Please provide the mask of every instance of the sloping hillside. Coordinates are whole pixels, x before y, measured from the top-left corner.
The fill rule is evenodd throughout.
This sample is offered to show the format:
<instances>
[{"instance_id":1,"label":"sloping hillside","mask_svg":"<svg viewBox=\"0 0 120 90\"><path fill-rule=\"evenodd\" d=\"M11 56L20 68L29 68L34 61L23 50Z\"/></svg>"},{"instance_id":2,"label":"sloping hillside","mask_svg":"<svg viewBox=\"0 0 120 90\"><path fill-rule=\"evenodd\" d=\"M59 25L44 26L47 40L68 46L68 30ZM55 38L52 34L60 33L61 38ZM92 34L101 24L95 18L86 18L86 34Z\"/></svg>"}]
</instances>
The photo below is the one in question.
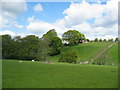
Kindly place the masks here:
<instances>
[{"instance_id":1,"label":"sloping hillside","mask_svg":"<svg viewBox=\"0 0 120 90\"><path fill-rule=\"evenodd\" d=\"M67 46L62 48L62 52L64 52L74 50L77 52L78 58L78 59L80 62L89 61L89 63L91 63L95 61L99 61L97 59L101 60L102 62L102 59L109 59L110 64L111 63L114 62L112 63L117 63L118 59L118 51L117 53L118 46L116 42L113 46L112 44L114 43L108 42L99 42L97 43L86 43L80 44L76 46L70 46L72 47ZM57 63L59 59L59 55L55 56L53 56L49 58L51 61Z\"/></svg>"}]
</instances>

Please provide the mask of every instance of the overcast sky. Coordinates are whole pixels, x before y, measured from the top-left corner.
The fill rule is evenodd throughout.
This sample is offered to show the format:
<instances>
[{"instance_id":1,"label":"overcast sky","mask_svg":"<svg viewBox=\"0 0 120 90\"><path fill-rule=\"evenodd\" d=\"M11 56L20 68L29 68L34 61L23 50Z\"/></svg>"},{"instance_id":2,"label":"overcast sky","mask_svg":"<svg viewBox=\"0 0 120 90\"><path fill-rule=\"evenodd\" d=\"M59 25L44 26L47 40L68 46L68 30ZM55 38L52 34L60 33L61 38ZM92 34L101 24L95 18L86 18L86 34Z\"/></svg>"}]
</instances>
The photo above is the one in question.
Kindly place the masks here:
<instances>
[{"instance_id":1,"label":"overcast sky","mask_svg":"<svg viewBox=\"0 0 120 90\"><path fill-rule=\"evenodd\" d=\"M3 29L0 31L0 35L5 34L9 34L13 36L19 35L23 37L30 34L34 35L38 35L40 37L49 30L52 29L56 29L56 30L60 38L62 34L68 30L77 30L84 34L85 34L86 37L90 39L99 38L104 39L104 38L108 39L117 37L118 35L118 0L110 0L106 2L88 2L84 1L80 2L76 3L78 2L8 2L0 3L0 6L2 3L2 9L0 10L0 14L2 11L2 15L0 15L0 27Z\"/></svg>"}]
</instances>

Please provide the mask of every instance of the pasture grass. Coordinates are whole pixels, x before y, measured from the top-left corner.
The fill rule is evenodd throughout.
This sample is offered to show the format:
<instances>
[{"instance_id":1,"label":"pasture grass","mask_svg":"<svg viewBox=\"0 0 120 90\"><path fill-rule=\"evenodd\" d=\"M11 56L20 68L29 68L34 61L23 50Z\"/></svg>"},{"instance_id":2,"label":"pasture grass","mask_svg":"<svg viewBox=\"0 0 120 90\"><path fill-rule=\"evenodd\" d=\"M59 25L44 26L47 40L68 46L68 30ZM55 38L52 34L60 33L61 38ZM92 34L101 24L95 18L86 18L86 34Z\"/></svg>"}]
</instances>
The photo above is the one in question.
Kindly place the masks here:
<instances>
[{"instance_id":1,"label":"pasture grass","mask_svg":"<svg viewBox=\"0 0 120 90\"><path fill-rule=\"evenodd\" d=\"M110 61L113 63L116 63L117 65L118 61L118 43L117 43L113 45L107 52L108 57L110 57Z\"/></svg>"},{"instance_id":2,"label":"pasture grass","mask_svg":"<svg viewBox=\"0 0 120 90\"><path fill-rule=\"evenodd\" d=\"M89 61L93 58L103 50L109 46L110 44L111 46L111 42L95 42L97 43L93 42L95 43L83 43L76 46L68 46L62 47L61 53L62 52L64 52L73 50L77 52L78 58L77 60L80 61ZM49 57L49 58L52 62L57 63L59 60L60 55L56 55L56 56ZM116 50L115 48L114 53L116 53L115 50Z\"/></svg>"},{"instance_id":3,"label":"pasture grass","mask_svg":"<svg viewBox=\"0 0 120 90\"><path fill-rule=\"evenodd\" d=\"M105 63L110 64L118 65L118 43L114 43L113 46L108 49L95 60L94 62L101 62Z\"/></svg>"},{"instance_id":4,"label":"pasture grass","mask_svg":"<svg viewBox=\"0 0 120 90\"><path fill-rule=\"evenodd\" d=\"M28 61L23 61L23 63L18 62L21 60L11 60L13 59L2 60L2 81L3 88L117 88L118 86L118 68L117 66L105 65L96 65L88 64L86 65L76 64L60 63L58 62L60 54L55 56L49 57L49 61L50 60L54 63L52 64L46 64L40 61L34 61L36 62ZM97 43L90 43L80 44L76 46L70 46L72 47L65 46L67 47L62 47L62 52L64 52L74 50L77 52L79 60L82 61L89 61L93 58L103 50L112 44L109 42L99 42ZM99 58L95 61L99 61L105 60L108 62L114 63L118 63L118 44L116 43L102 55L101 54L101 58ZM107 56L105 59L104 56Z\"/></svg>"},{"instance_id":5,"label":"pasture grass","mask_svg":"<svg viewBox=\"0 0 120 90\"><path fill-rule=\"evenodd\" d=\"M19 60L3 60L3 66L2 64L3 69L2 78L3 83L2 81L3 88L117 88L118 86L118 67L116 66L90 65L71 64L44 64L38 61L34 62L30 61L23 61L23 63L20 63Z\"/></svg>"}]
</instances>

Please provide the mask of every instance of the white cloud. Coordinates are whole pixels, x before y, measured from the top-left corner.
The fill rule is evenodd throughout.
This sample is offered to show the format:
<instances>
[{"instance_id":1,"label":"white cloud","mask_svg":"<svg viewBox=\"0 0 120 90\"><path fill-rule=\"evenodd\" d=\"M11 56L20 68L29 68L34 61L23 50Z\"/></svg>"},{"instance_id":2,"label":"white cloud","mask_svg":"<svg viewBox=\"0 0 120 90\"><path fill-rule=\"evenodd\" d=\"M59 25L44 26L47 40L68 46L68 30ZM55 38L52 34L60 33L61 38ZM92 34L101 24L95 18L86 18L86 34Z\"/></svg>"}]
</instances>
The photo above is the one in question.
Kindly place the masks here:
<instances>
[{"instance_id":1,"label":"white cloud","mask_svg":"<svg viewBox=\"0 0 120 90\"><path fill-rule=\"evenodd\" d=\"M100 26L107 27L109 26L110 27L117 23L118 21L118 0L110 0L112 1L108 1L106 5L105 4L104 9L102 13L103 14L105 15L102 15L96 18L95 23L96 26Z\"/></svg>"},{"instance_id":2,"label":"white cloud","mask_svg":"<svg viewBox=\"0 0 120 90\"><path fill-rule=\"evenodd\" d=\"M0 16L0 28L7 28L14 27L14 26L18 28L23 28L23 25L18 25L17 22L9 18L6 18L2 16Z\"/></svg>"},{"instance_id":3,"label":"white cloud","mask_svg":"<svg viewBox=\"0 0 120 90\"><path fill-rule=\"evenodd\" d=\"M74 29L79 31L84 34L85 34L86 37L90 39L99 38L104 39L104 38L108 39L117 37L118 31L117 21L118 17L117 15L118 13L117 8L118 10L117 2L119 1L115 0L111 0L113 1L108 1L106 5L103 5L99 3L97 4L90 4L86 2L78 3L72 3L69 8L68 8L62 13L66 15L63 19L57 20L56 21L56 22L51 23L43 22L39 20L35 20L34 16L28 19L29 23L26 28L33 33L42 35L42 34L47 32L49 30L55 28L59 36L60 36L65 32L68 30L72 30ZM87 21L91 19L94 19L94 21L91 25L91 23Z\"/></svg>"},{"instance_id":4,"label":"white cloud","mask_svg":"<svg viewBox=\"0 0 120 90\"><path fill-rule=\"evenodd\" d=\"M0 31L0 35L3 35L8 34L12 36L16 36L17 35L13 32L9 30L3 30L5 31Z\"/></svg>"},{"instance_id":5,"label":"white cloud","mask_svg":"<svg viewBox=\"0 0 120 90\"><path fill-rule=\"evenodd\" d=\"M34 11L41 12L39 11L43 11L42 5L38 3L35 7L34 5Z\"/></svg>"},{"instance_id":6,"label":"white cloud","mask_svg":"<svg viewBox=\"0 0 120 90\"><path fill-rule=\"evenodd\" d=\"M4 20L2 16L0 16L0 27L1 27L5 24L2 24L9 21Z\"/></svg>"},{"instance_id":7,"label":"white cloud","mask_svg":"<svg viewBox=\"0 0 120 90\"><path fill-rule=\"evenodd\" d=\"M89 19L99 17L101 14L103 10L105 5L95 4L90 4L84 1L81 3L75 3L74 5L74 3L70 5L70 7L66 9L66 10L62 13L66 15L65 18L66 22L70 24L71 25L81 24L82 23Z\"/></svg>"},{"instance_id":8,"label":"white cloud","mask_svg":"<svg viewBox=\"0 0 120 90\"><path fill-rule=\"evenodd\" d=\"M2 4L2 10L3 16L7 16L8 17L13 18L17 15L18 15L27 10L27 4L24 2L4 2L0 3Z\"/></svg>"},{"instance_id":9,"label":"white cloud","mask_svg":"<svg viewBox=\"0 0 120 90\"><path fill-rule=\"evenodd\" d=\"M35 21L37 22L30 22L29 25L26 26L27 29L32 32L38 34L36 33L41 34L47 32L48 30L53 28L53 26L49 23L44 22L40 21Z\"/></svg>"},{"instance_id":10,"label":"white cloud","mask_svg":"<svg viewBox=\"0 0 120 90\"><path fill-rule=\"evenodd\" d=\"M8 19L6 19L2 16L0 16L0 28L3 27L9 27L10 25L9 26L10 22Z\"/></svg>"},{"instance_id":11,"label":"white cloud","mask_svg":"<svg viewBox=\"0 0 120 90\"><path fill-rule=\"evenodd\" d=\"M81 3L74 4L74 3L70 5L70 7L66 9L63 13L63 14L67 15L65 16L65 20L68 24L69 22L70 27L72 25L82 24L81 23L85 22L90 19L95 18L95 25L98 26L108 26L116 23L118 19L117 20L118 16L118 0L110 0L112 1L108 1L106 5L102 4L90 4L84 1Z\"/></svg>"},{"instance_id":12,"label":"white cloud","mask_svg":"<svg viewBox=\"0 0 120 90\"><path fill-rule=\"evenodd\" d=\"M18 0L6 1L7 0L0 2L0 6L2 6L1 10L0 8L0 13L2 13L2 16L0 16L0 27L4 28L8 28L16 26L18 28L22 28L23 26L22 25L18 25L17 22L16 20L15 22L15 18L18 14L19 15L25 11L27 10L27 6L26 2L23 1L25 0Z\"/></svg>"},{"instance_id":13,"label":"white cloud","mask_svg":"<svg viewBox=\"0 0 120 90\"><path fill-rule=\"evenodd\" d=\"M7 34L13 36L11 37L19 36L24 37L28 35L34 35L32 34L28 33L30 34L20 33L16 33L10 30L3 30L5 31L0 31L0 35L6 35Z\"/></svg>"}]
</instances>

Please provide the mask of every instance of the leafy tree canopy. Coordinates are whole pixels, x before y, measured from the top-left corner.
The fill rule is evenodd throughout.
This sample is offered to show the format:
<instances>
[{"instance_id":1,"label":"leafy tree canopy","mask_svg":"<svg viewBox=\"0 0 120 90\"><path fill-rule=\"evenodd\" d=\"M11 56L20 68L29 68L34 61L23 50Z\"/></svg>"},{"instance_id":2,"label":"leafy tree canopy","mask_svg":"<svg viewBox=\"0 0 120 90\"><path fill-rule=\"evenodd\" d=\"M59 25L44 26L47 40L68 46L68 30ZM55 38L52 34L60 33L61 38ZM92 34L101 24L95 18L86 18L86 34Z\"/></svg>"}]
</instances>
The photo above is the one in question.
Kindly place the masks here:
<instances>
[{"instance_id":1,"label":"leafy tree canopy","mask_svg":"<svg viewBox=\"0 0 120 90\"><path fill-rule=\"evenodd\" d=\"M79 31L75 30L70 30L66 32L62 35L62 39L69 42L70 45L75 45L79 43L79 41L85 38L84 34L81 34Z\"/></svg>"},{"instance_id":2,"label":"leafy tree canopy","mask_svg":"<svg viewBox=\"0 0 120 90\"><path fill-rule=\"evenodd\" d=\"M93 41L98 42L98 38L94 38L96 39Z\"/></svg>"},{"instance_id":3,"label":"leafy tree canopy","mask_svg":"<svg viewBox=\"0 0 120 90\"><path fill-rule=\"evenodd\" d=\"M50 48L50 49L49 52L50 50L49 54L52 55L56 55L60 53L60 50L62 45L62 41L57 35L57 31L56 33L55 29L53 29L49 30L46 34L44 34L42 38L44 39L42 40L46 40Z\"/></svg>"}]
</instances>

